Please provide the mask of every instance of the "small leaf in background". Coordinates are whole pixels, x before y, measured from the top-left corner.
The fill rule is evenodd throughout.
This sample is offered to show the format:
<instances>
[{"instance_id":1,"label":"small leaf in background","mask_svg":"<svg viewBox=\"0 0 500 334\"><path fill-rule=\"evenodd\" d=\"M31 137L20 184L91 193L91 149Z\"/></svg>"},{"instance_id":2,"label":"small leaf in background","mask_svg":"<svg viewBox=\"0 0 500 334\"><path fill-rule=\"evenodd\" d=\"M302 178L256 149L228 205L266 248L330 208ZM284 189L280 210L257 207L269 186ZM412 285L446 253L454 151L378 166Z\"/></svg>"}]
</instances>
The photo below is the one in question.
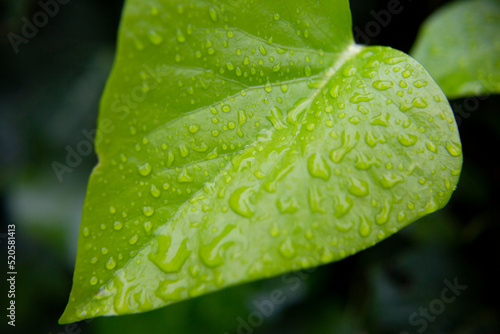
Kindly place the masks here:
<instances>
[{"instance_id":1,"label":"small leaf in background","mask_svg":"<svg viewBox=\"0 0 500 334\"><path fill-rule=\"evenodd\" d=\"M99 126L102 136L97 146L99 162L90 179L81 225L73 288L66 311L60 321L64 323L102 315L126 314L147 311L233 285L340 260L377 243L417 219L445 206L457 184L462 162L461 146L455 121L445 95L422 66L404 53L385 47L365 47L353 44L348 1L241 1L150 1L128 0L123 16L116 62L101 103Z\"/></svg>"},{"instance_id":2,"label":"small leaf in background","mask_svg":"<svg viewBox=\"0 0 500 334\"><path fill-rule=\"evenodd\" d=\"M500 2L495 0L458 2L447 5L433 15L424 23L411 54L424 65L449 98L457 98L471 96L500 93Z\"/></svg>"}]
</instances>

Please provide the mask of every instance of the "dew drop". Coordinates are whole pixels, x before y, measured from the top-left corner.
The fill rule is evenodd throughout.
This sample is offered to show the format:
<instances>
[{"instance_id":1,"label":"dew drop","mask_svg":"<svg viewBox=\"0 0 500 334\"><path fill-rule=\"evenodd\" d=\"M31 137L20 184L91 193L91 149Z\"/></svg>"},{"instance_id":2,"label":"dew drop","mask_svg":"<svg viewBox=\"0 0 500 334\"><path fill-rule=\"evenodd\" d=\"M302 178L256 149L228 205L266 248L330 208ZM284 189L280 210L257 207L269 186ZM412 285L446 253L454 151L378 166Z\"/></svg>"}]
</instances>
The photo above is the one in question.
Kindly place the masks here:
<instances>
[{"instance_id":1,"label":"dew drop","mask_svg":"<svg viewBox=\"0 0 500 334\"><path fill-rule=\"evenodd\" d=\"M452 156L457 157L461 155L462 153L461 145L459 143L451 142L447 142L446 144L446 148L447 150Z\"/></svg>"},{"instance_id":2,"label":"dew drop","mask_svg":"<svg viewBox=\"0 0 500 334\"><path fill-rule=\"evenodd\" d=\"M229 205L232 210L236 213L244 217L251 218L254 214L254 208L252 203L250 199L254 192L252 188L244 186L236 189L230 196L229 201Z\"/></svg>"},{"instance_id":3,"label":"dew drop","mask_svg":"<svg viewBox=\"0 0 500 334\"><path fill-rule=\"evenodd\" d=\"M114 258L112 257L110 257L108 261L105 266L106 266L107 269L111 270L115 268L116 266L116 262Z\"/></svg>"},{"instance_id":4,"label":"dew drop","mask_svg":"<svg viewBox=\"0 0 500 334\"><path fill-rule=\"evenodd\" d=\"M282 242L279 247L279 251L282 256L287 259L294 257L296 251L290 238L286 238L285 241Z\"/></svg>"},{"instance_id":5,"label":"dew drop","mask_svg":"<svg viewBox=\"0 0 500 334\"><path fill-rule=\"evenodd\" d=\"M367 182L363 180L359 180L355 178L351 177L353 178L350 178L350 185L348 189L349 192L354 195L359 197L363 197L368 195L369 193L369 186Z\"/></svg>"},{"instance_id":6,"label":"dew drop","mask_svg":"<svg viewBox=\"0 0 500 334\"><path fill-rule=\"evenodd\" d=\"M343 71L343 75L347 77L351 77L356 75L357 71L356 67L353 65L348 65Z\"/></svg>"},{"instance_id":7,"label":"dew drop","mask_svg":"<svg viewBox=\"0 0 500 334\"><path fill-rule=\"evenodd\" d=\"M176 37L178 42L182 43L186 41L186 39L180 28L178 28L176 32Z\"/></svg>"},{"instance_id":8,"label":"dew drop","mask_svg":"<svg viewBox=\"0 0 500 334\"><path fill-rule=\"evenodd\" d=\"M287 126L283 124L283 116L281 111L279 108L273 107L270 111L270 116L266 116L266 117L273 125L273 127L277 130L282 130L287 128Z\"/></svg>"},{"instance_id":9,"label":"dew drop","mask_svg":"<svg viewBox=\"0 0 500 334\"><path fill-rule=\"evenodd\" d=\"M180 156L183 158L186 158L189 154L190 153L189 150L188 146L186 144L183 144L179 145Z\"/></svg>"},{"instance_id":10,"label":"dew drop","mask_svg":"<svg viewBox=\"0 0 500 334\"><path fill-rule=\"evenodd\" d=\"M155 45L160 45L163 41L163 40L162 36L158 34L155 30L149 30L147 34L149 40Z\"/></svg>"},{"instance_id":11,"label":"dew drop","mask_svg":"<svg viewBox=\"0 0 500 334\"><path fill-rule=\"evenodd\" d=\"M269 93L272 91L272 87L270 82L268 81L267 81L264 87L264 90Z\"/></svg>"},{"instance_id":12,"label":"dew drop","mask_svg":"<svg viewBox=\"0 0 500 334\"><path fill-rule=\"evenodd\" d=\"M259 46L259 50L261 54L265 56L266 54L267 56L267 51L263 44L260 44Z\"/></svg>"},{"instance_id":13,"label":"dew drop","mask_svg":"<svg viewBox=\"0 0 500 334\"><path fill-rule=\"evenodd\" d=\"M167 154L167 167L171 167L173 163L175 158L173 152L171 151L170 150Z\"/></svg>"},{"instance_id":14,"label":"dew drop","mask_svg":"<svg viewBox=\"0 0 500 334\"><path fill-rule=\"evenodd\" d=\"M355 125L359 124L361 121L361 119L359 117L355 116L349 118L349 122Z\"/></svg>"},{"instance_id":15,"label":"dew drop","mask_svg":"<svg viewBox=\"0 0 500 334\"><path fill-rule=\"evenodd\" d=\"M335 85L335 86L331 88L330 93L330 94L333 98L337 98L339 97L340 85Z\"/></svg>"},{"instance_id":16,"label":"dew drop","mask_svg":"<svg viewBox=\"0 0 500 334\"><path fill-rule=\"evenodd\" d=\"M371 159L363 153L359 153L356 158L355 167L356 168L360 170L367 170L369 169L374 165L378 167L381 164L375 159Z\"/></svg>"},{"instance_id":17,"label":"dew drop","mask_svg":"<svg viewBox=\"0 0 500 334\"><path fill-rule=\"evenodd\" d=\"M144 207L143 208L143 214L148 217L153 215L155 210L154 209L154 208L150 206L146 206Z\"/></svg>"},{"instance_id":18,"label":"dew drop","mask_svg":"<svg viewBox=\"0 0 500 334\"><path fill-rule=\"evenodd\" d=\"M152 223L150 222L145 222L143 226L146 233L147 234L149 234L151 232L152 228Z\"/></svg>"},{"instance_id":19,"label":"dew drop","mask_svg":"<svg viewBox=\"0 0 500 334\"><path fill-rule=\"evenodd\" d=\"M247 119L247 118L246 114L244 110L239 110L238 115L238 121L237 132L238 136L243 138L244 134L242 130L243 125L246 123Z\"/></svg>"},{"instance_id":20,"label":"dew drop","mask_svg":"<svg viewBox=\"0 0 500 334\"><path fill-rule=\"evenodd\" d=\"M391 204L387 199L384 203L384 205L381 209L379 213L375 216L375 220L376 224L381 225L382 225L388 222L390 217L391 209Z\"/></svg>"},{"instance_id":21,"label":"dew drop","mask_svg":"<svg viewBox=\"0 0 500 334\"><path fill-rule=\"evenodd\" d=\"M277 206L279 210L282 214L292 214L298 211L299 207L299 206L296 200L292 197L287 198L279 197L276 203Z\"/></svg>"},{"instance_id":22,"label":"dew drop","mask_svg":"<svg viewBox=\"0 0 500 334\"><path fill-rule=\"evenodd\" d=\"M138 167L139 174L143 176L145 176L149 175L152 169L151 165L148 163L146 163Z\"/></svg>"},{"instance_id":23,"label":"dew drop","mask_svg":"<svg viewBox=\"0 0 500 334\"><path fill-rule=\"evenodd\" d=\"M428 82L426 81L422 81L418 80L413 83L415 87L420 88L424 87L428 85Z\"/></svg>"},{"instance_id":24,"label":"dew drop","mask_svg":"<svg viewBox=\"0 0 500 334\"><path fill-rule=\"evenodd\" d=\"M89 281L89 284L93 286L97 284L98 282L98 278L96 276L92 276Z\"/></svg>"},{"instance_id":25,"label":"dew drop","mask_svg":"<svg viewBox=\"0 0 500 334\"><path fill-rule=\"evenodd\" d=\"M390 89L395 84L391 81L386 81L378 80L373 82L373 86L377 89L381 91L384 91Z\"/></svg>"},{"instance_id":26,"label":"dew drop","mask_svg":"<svg viewBox=\"0 0 500 334\"><path fill-rule=\"evenodd\" d=\"M366 217L361 216L363 217L360 218L359 233L362 237L367 237L370 235L371 231L371 224Z\"/></svg>"},{"instance_id":27,"label":"dew drop","mask_svg":"<svg viewBox=\"0 0 500 334\"><path fill-rule=\"evenodd\" d=\"M201 246L199 250L199 255L204 264L208 267L211 268L222 265L224 262L223 253L222 251L233 244L233 241L224 242L224 240L229 233L235 228L235 225L227 225L224 229L218 236L214 237L210 243Z\"/></svg>"},{"instance_id":28,"label":"dew drop","mask_svg":"<svg viewBox=\"0 0 500 334\"><path fill-rule=\"evenodd\" d=\"M131 245L135 245L133 244L137 243L138 239L138 235L136 234L129 239L129 244Z\"/></svg>"},{"instance_id":29,"label":"dew drop","mask_svg":"<svg viewBox=\"0 0 500 334\"><path fill-rule=\"evenodd\" d=\"M195 134L200 128L201 127L197 124L191 124L193 125L189 125L188 129L190 133Z\"/></svg>"},{"instance_id":30,"label":"dew drop","mask_svg":"<svg viewBox=\"0 0 500 334\"><path fill-rule=\"evenodd\" d=\"M187 168L184 167L178 177L178 181L182 183L188 183L193 181L193 179L189 174Z\"/></svg>"},{"instance_id":31,"label":"dew drop","mask_svg":"<svg viewBox=\"0 0 500 334\"><path fill-rule=\"evenodd\" d=\"M338 231L343 232L347 232L351 230L354 226L354 224L352 221L338 220L336 221L335 227Z\"/></svg>"},{"instance_id":32,"label":"dew drop","mask_svg":"<svg viewBox=\"0 0 500 334\"><path fill-rule=\"evenodd\" d=\"M305 76L310 77L312 75L312 71L310 66L308 65L306 65L304 69L304 72Z\"/></svg>"},{"instance_id":33,"label":"dew drop","mask_svg":"<svg viewBox=\"0 0 500 334\"><path fill-rule=\"evenodd\" d=\"M437 153L437 147L435 143L431 141L427 141L426 144L427 149L434 153Z\"/></svg>"},{"instance_id":34,"label":"dew drop","mask_svg":"<svg viewBox=\"0 0 500 334\"><path fill-rule=\"evenodd\" d=\"M346 215L350 211L354 204L353 200L346 194L344 195L339 195L335 196L335 198L334 213L337 218L341 218Z\"/></svg>"},{"instance_id":35,"label":"dew drop","mask_svg":"<svg viewBox=\"0 0 500 334\"><path fill-rule=\"evenodd\" d=\"M352 97L350 98L350 102L355 103L368 102L374 99L372 95L363 95L359 93L354 93Z\"/></svg>"},{"instance_id":36,"label":"dew drop","mask_svg":"<svg viewBox=\"0 0 500 334\"><path fill-rule=\"evenodd\" d=\"M428 104L424 98L418 97L419 98L415 98L412 102L413 106L419 108L423 109L424 108L428 107Z\"/></svg>"},{"instance_id":37,"label":"dew drop","mask_svg":"<svg viewBox=\"0 0 500 334\"><path fill-rule=\"evenodd\" d=\"M343 131L341 139L342 143L340 147L332 150L330 153L330 157L333 162L336 163L340 163L343 159L350 151L354 149L358 142L354 140L353 139L351 135L350 135L345 131Z\"/></svg>"},{"instance_id":38,"label":"dew drop","mask_svg":"<svg viewBox=\"0 0 500 334\"><path fill-rule=\"evenodd\" d=\"M212 151L207 154L207 159L214 159L218 157L218 147L215 147Z\"/></svg>"},{"instance_id":39,"label":"dew drop","mask_svg":"<svg viewBox=\"0 0 500 334\"><path fill-rule=\"evenodd\" d=\"M324 158L318 153L314 153L309 157L308 162L308 170L311 176L315 178L320 178L326 181L330 178L330 168L328 164Z\"/></svg>"},{"instance_id":40,"label":"dew drop","mask_svg":"<svg viewBox=\"0 0 500 334\"><path fill-rule=\"evenodd\" d=\"M418 137L414 135L408 134L403 132L399 134L397 139L403 146L408 147L414 145L418 142Z\"/></svg>"},{"instance_id":41,"label":"dew drop","mask_svg":"<svg viewBox=\"0 0 500 334\"><path fill-rule=\"evenodd\" d=\"M213 22L216 22L217 20L217 13L215 7L210 7L209 10L209 15Z\"/></svg>"},{"instance_id":42,"label":"dew drop","mask_svg":"<svg viewBox=\"0 0 500 334\"><path fill-rule=\"evenodd\" d=\"M161 191L153 184L152 183L150 191L152 196L156 198L157 198L161 195Z\"/></svg>"},{"instance_id":43,"label":"dew drop","mask_svg":"<svg viewBox=\"0 0 500 334\"><path fill-rule=\"evenodd\" d=\"M323 198L323 197L318 188L314 186L310 186L309 189L308 196L308 200L311 212L314 213L320 213L324 214L325 210L321 203Z\"/></svg>"},{"instance_id":44,"label":"dew drop","mask_svg":"<svg viewBox=\"0 0 500 334\"><path fill-rule=\"evenodd\" d=\"M123 228L123 224L119 221L115 221L113 225L114 230L118 230L117 231L122 229Z\"/></svg>"},{"instance_id":45,"label":"dew drop","mask_svg":"<svg viewBox=\"0 0 500 334\"><path fill-rule=\"evenodd\" d=\"M188 240L186 237L181 243L174 246L171 241L171 237L163 235L158 235L157 240L158 246L155 252L150 253L148 257L159 269L166 273L173 273L178 272L183 268L184 264L189 257L191 253L187 246Z\"/></svg>"},{"instance_id":46,"label":"dew drop","mask_svg":"<svg viewBox=\"0 0 500 334\"><path fill-rule=\"evenodd\" d=\"M275 224L277 223L273 223L270 229L270 235L273 237L277 237L279 234L279 229L277 225Z\"/></svg>"},{"instance_id":47,"label":"dew drop","mask_svg":"<svg viewBox=\"0 0 500 334\"><path fill-rule=\"evenodd\" d=\"M392 188L397 184L405 181L404 177L390 173L391 174L386 174L382 176L379 180L379 182L384 189L390 189Z\"/></svg>"}]
</instances>

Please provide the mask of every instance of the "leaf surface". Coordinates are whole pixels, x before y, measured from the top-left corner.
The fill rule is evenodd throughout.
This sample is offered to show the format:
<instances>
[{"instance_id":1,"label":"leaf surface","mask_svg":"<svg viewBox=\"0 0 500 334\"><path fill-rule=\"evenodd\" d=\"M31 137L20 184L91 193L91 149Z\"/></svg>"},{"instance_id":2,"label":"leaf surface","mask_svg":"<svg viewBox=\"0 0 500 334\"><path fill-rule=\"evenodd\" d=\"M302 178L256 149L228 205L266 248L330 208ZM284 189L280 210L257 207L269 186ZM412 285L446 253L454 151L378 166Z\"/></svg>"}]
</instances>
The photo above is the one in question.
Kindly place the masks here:
<instances>
[{"instance_id":1,"label":"leaf surface","mask_svg":"<svg viewBox=\"0 0 500 334\"><path fill-rule=\"evenodd\" d=\"M102 100L99 119L100 141L96 144L100 162L91 175L82 218L73 288L62 323L103 315L126 314L150 310L225 287L339 260L377 243L413 221L446 205L458 180L462 161L460 140L453 115L443 93L422 66L404 53L385 47L365 47L353 44L348 1L247 1L128 1L123 15L117 59Z\"/></svg>"},{"instance_id":2,"label":"leaf surface","mask_svg":"<svg viewBox=\"0 0 500 334\"><path fill-rule=\"evenodd\" d=\"M433 15L424 23L411 54L424 65L449 98L457 98L471 96L500 93L500 0L481 0L455 2L444 7Z\"/></svg>"}]
</instances>

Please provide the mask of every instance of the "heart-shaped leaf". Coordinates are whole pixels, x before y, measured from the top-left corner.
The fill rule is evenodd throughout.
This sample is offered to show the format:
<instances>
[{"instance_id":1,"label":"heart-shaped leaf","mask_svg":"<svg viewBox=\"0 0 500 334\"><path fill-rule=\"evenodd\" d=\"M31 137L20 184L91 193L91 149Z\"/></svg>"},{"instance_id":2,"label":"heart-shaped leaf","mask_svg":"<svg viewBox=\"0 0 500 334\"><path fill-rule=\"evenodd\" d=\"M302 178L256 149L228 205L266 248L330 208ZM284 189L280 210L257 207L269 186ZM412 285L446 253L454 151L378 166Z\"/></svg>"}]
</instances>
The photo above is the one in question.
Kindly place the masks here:
<instances>
[{"instance_id":1,"label":"heart-shaped leaf","mask_svg":"<svg viewBox=\"0 0 500 334\"><path fill-rule=\"evenodd\" d=\"M225 0L221 1L128 0L123 17L117 59L102 100L97 151L101 160L91 175L83 214L73 288L69 304L60 322L70 322L96 316L122 314L145 311L236 284L339 260L377 243L413 221L444 206L457 183L462 161L460 142L455 121L444 94L421 65L407 55L386 47L365 47L353 44L348 1Z\"/></svg>"},{"instance_id":2,"label":"heart-shaped leaf","mask_svg":"<svg viewBox=\"0 0 500 334\"><path fill-rule=\"evenodd\" d=\"M481 0L479 1L462 1L449 4L437 12L426 21L419 35L411 54L425 66L449 98L456 98L479 95L500 93L500 0Z\"/></svg>"}]
</instances>

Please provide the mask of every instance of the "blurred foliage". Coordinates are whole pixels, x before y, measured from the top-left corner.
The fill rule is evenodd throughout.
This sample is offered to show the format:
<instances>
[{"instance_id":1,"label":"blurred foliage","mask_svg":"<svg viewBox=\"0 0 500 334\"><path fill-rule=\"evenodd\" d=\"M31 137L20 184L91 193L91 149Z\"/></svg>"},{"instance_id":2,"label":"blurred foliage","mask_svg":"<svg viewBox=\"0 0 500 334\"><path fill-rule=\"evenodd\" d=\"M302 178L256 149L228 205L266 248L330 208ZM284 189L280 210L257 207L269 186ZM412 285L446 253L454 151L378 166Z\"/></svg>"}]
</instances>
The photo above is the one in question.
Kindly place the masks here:
<instances>
[{"instance_id":1,"label":"blurred foliage","mask_svg":"<svg viewBox=\"0 0 500 334\"><path fill-rule=\"evenodd\" d=\"M65 162L67 144L72 147L85 138L81 131L95 129L99 99L112 63L122 1L72 1L60 7L60 12L15 54L6 36L11 31L19 33L23 16L31 17L39 8L35 0L0 0L0 67L0 233L5 233L7 224L17 224L17 274L16 290L17 320L15 329L6 325L5 315L0 325L0 333L139 333L238 333L238 325L243 333L340 333L418 333L423 327L410 325L410 315L440 298L446 279L452 282L455 277L467 288L420 332L429 333L500 333L499 294L495 268L500 267L500 253L498 244L500 208L497 193L500 188L500 169L494 157L500 146L500 96L452 100L451 104L459 121L464 154L464 165L459 186L445 209L415 223L376 246L339 262L317 268L314 272L289 275L239 286L140 315L98 319L67 326L57 326L57 320L65 307L70 289L75 256L78 227L88 177L97 160L93 154L84 157L81 164L59 182L50 166L53 161ZM368 42L373 45L387 45L408 52L414 41L421 23L434 11L448 1L400 1L405 10L392 17L390 24ZM238 319L248 323L251 313L256 311L255 303L268 298L276 288L287 296L269 317L263 317L263 325L245 330ZM364 29L366 24L374 19L370 12L386 9L388 0L351 0L354 26ZM4 269L0 286L3 308L7 300ZM6 262L6 243L0 234L2 267Z\"/></svg>"},{"instance_id":2,"label":"blurred foliage","mask_svg":"<svg viewBox=\"0 0 500 334\"><path fill-rule=\"evenodd\" d=\"M500 93L500 0L476 0L455 2L442 8L436 12L423 24L414 46L410 54L421 62L433 76L449 98L459 98L473 95L496 94Z\"/></svg>"}]
</instances>

